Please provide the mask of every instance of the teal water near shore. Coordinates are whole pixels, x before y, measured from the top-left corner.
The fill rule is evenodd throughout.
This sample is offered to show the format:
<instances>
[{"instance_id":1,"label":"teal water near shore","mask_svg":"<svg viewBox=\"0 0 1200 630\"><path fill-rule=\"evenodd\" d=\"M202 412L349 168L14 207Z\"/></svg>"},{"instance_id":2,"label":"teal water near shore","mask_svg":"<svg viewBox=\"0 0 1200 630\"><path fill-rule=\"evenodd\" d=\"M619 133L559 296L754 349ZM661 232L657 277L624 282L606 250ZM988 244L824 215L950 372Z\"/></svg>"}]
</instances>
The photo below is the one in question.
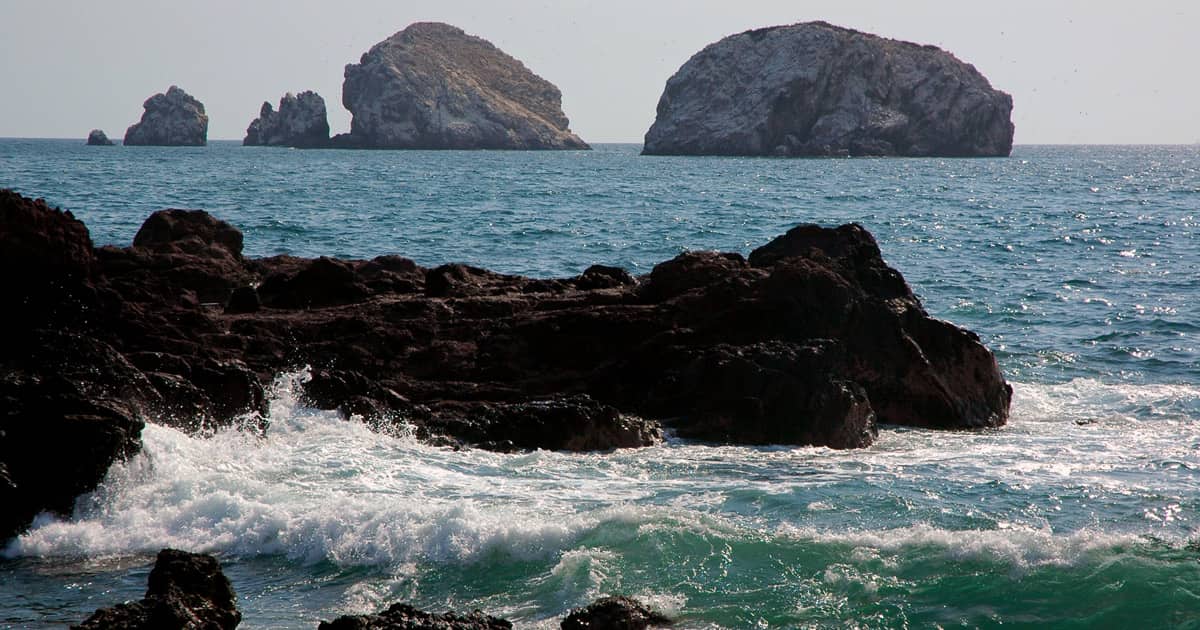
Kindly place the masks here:
<instances>
[{"instance_id":1,"label":"teal water near shore","mask_svg":"<svg viewBox=\"0 0 1200 630\"><path fill-rule=\"evenodd\" d=\"M642 598L680 618L682 627L913 626L1200 627L1200 261L1200 147L1018 147L1008 160L640 158L637 145L600 145L595 151L558 153L301 151L243 147L221 141L204 148L85 147L74 141L0 140L0 184L71 210L88 225L97 244L128 244L148 213L166 207L205 207L245 231L247 254L362 257L398 252L428 266L453 261L535 276L573 276L592 263L619 265L639 274L685 249L751 250L799 222L860 222L876 235L886 259L904 274L931 313L976 331L995 352L1016 393L1009 426L976 434L888 428L869 450L711 447L672 439L660 447L607 454L453 452L417 444L404 435L382 435L295 404L291 391L302 374L281 375L273 402L274 429L263 441L231 430L202 440L153 424L146 429L144 454L117 468L70 520L45 519L5 549L0 566L0 627L62 627L101 606L140 596L154 551L166 545L218 554L236 587L247 628L310 627L343 612L369 612L401 599L432 610L481 608L527 627L549 626L570 608L615 591Z\"/></svg>"}]
</instances>

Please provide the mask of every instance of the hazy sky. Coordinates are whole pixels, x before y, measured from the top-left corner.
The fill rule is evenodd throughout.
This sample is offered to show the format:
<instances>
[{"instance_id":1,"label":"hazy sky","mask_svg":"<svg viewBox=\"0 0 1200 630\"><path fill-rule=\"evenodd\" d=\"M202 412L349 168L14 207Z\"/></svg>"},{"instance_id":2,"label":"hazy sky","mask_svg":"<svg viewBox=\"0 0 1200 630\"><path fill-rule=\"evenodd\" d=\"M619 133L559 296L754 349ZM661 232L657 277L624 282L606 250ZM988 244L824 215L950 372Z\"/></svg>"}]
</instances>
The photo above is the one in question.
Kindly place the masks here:
<instances>
[{"instance_id":1,"label":"hazy sky","mask_svg":"<svg viewBox=\"0 0 1200 630\"><path fill-rule=\"evenodd\" d=\"M143 99L175 83L207 105L210 139L241 139L264 99L276 103L285 91L317 90L327 101L333 133L348 130L350 115L340 105L343 68L374 44L415 21L445 21L490 41L562 89L563 106L575 132L591 142L640 141L652 121L664 83L693 53L723 36L756 27L819 19L893 38L936 44L977 67L996 87L1013 94L1017 143L1188 143L1200 141L1200 3L1193 0L1118 2L1009 1L1005 2L925 1L888 2L731 0L696 2L646 0L495 2L373 0L361 2L210 0L204 2L0 0L0 137L83 137L95 126L117 139L141 116Z\"/></svg>"}]
</instances>

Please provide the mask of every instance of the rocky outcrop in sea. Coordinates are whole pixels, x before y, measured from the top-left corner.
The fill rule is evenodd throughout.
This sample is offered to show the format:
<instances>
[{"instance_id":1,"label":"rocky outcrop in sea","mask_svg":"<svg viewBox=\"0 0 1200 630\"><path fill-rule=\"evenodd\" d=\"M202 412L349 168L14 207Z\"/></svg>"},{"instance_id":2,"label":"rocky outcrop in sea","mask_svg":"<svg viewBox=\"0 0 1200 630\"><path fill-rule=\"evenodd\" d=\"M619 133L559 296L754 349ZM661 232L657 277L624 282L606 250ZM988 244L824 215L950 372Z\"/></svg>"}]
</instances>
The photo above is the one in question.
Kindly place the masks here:
<instances>
[{"instance_id":1,"label":"rocky outcrop in sea","mask_svg":"<svg viewBox=\"0 0 1200 630\"><path fill-rule=\"evenodd\" d=\"M171 86L166 93L155 94L144 102L144 112L140 121L127 129L124 139L124 145L189 146L205 146L207 141L208 119L203 104L176 86Z\"/></svg>"},{"instance_id":2,"label":"rocky outcrop in sea","mask_svg":"<svg viewBox=\"0 0 1200 630\"><path fill-rule=\"evenodd\" d=\"M614 596L600 599L582 608L573 611L559 624L562 630L616 629L627 630L643 630L647 628L666 626L671 625L671 619L651 609L639 601L623 596Z\"/></svg>"},{"instance_id":3,"label":"rocky outcrop in sea","mask_svg":"<svg viewBox=\"0 0 1200 630\"><path fill-rule=\"evenodd\" d=\"M756 29L727 37L694 54L667 82L657 108L657 118L645 136L644 154L673 155L830 156L838 155L925 156L1008 156L1013 143L1012 97L996 89L974 67L937 48L884 38L819 22Z\"/></svg>"},{"instance_id":4,"label":"rocky outcrop in sea","mask_svg":"<svg viewBox=\"0 0 1200 630\"><path fill-rule=\"evenodd\" d=\"M11 319L0 331L0 502L5 506L0 539L20 533L40 510L69 514L74 497L95 487L112 462L138 452L141 426L148 419L196 432L235 422L252 431L269 432L266 387L280 374L308 367L302 392L307 404L381 427L400 426L431 443L506 451L538 448L579 452L656 444L665 423L682 437L718 443L820 445L848 449L872 444L881 423L949 429L992 427L1006 423L1011 392L990 352L975 334L929 316L899 273L885 264L874 238L860 226L798 226L749 254L688 251L635 278L619 268L595 266L572 278L534 279L458 264L426 268L398 255L359 260L243 257L240 231L201 210L164 210L147 219L129 247L94 247L82 222L44 204L5 190L0 193L0 266Z\"/></svg>"},{"instance_id":5,"label":"rocky outcrop in sea","mask_svg":"<svg viewBox=\"0 0 1200 630\"><path fill-rule=\"evenodd\" d=\"M269 102L264 102L261 108L259 117L250 123L243 141L243 146L276 146L300 148L317 148L329 146L330 140L330 131L324 99L318 94L312 91L305 91L298 94L287 93L282 98L277 112Z\"/></svg>"},{"instance_id":6,"label":"rocky outcrop in sea","mask_svg":"<svg viewBox=\"0 0 1200 630\"><path fill-rule=\"evenodd\" d=\"M376 614L346 615L329 622L321 622L317 630L398 630L421 629L454 630L511 630L512 624L506 620L487 615L478 610L465 614L459 614L451 612L436 614L423 611L407 604L398 603Z\"/></svg>"},{"instance_id":7,"label":"rocky outcrop in sea","mask_svg":"<svg viewBox=\"0 0 1200 630\"><path fill-rule=\"evenodd\" d=\"M585 149L589 146L569 130L568 120L561 108L560 90L484 39L466 34L460 29L443 23L415 23L372 47L357 64L346 65L342 102L353 115L350 133L336 136L334 146L347 147L404 149Z\"/></svg>"},{"instance_id":8,"label":"rocky outcrop in sea","mask_svg":"<svg viewBox=\"0 0 1200 630\"><path fill-rule=\"evenodd\" d=\"M101 129L94 129L89 132L86 143L88 146L111 146L114 144Z\"/></svg>"},{"instance_id":9,"label":"rocky outcrop in sea","mask_svg":"<svg viewBox=\"0 0 1200 630\"><path fill-rule=\"evenodd\" d=\"M222 572L219 562L211 555L190 553L173 549L164 549L158 553L154 567L149 575L147 592L143 599L100 609L79 625L72 626L72 630L154 630L177 629L232 630L238 626L242 617L236 606L236 596L230 582Z\"/></svg>"}]
</instances>

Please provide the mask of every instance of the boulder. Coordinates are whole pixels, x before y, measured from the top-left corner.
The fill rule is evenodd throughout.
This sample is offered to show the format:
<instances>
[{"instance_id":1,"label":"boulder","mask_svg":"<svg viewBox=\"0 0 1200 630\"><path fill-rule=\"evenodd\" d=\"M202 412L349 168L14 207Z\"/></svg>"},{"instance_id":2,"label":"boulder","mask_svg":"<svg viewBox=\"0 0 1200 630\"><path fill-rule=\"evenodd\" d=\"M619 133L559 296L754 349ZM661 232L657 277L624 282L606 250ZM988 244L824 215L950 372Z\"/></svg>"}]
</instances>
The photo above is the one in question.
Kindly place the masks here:
<instances>
[{"instance_id":1,"label":"boulder","mask_svg":"<svg viewBox=\"0 0 1200 630\"><path fill-rule=\"evenodd\" d=\"M353 115L350 134L335 138L336 147L409 149L585 149L589 146L568 129L568 120L561 108L561 94L558 88L491 44L448 24L415 23L369 49L358 63L345 66L342 103Z\"/></svg>"},{"instance_id":2,"label":"boulder","mask_svg":"<svg viewBox=\"0 0 1200 630\"><path fill-rule=\"evenodd\" d=\"M668 80L658 105L656 119L646 135L643 153L657 155L831 156L836 155L961 156L1007 156L1011 151L1014 127L1011 121L1012 98L996 89L972 66L935 47L888 39L818 21L752 30L724 38L695 54Z\"/></svg>"},{"instance_id":3,"label":"boulder","mask_svg":"<svg viewBox=\"0 0 1200 630\"><path fill-rule=\"evenodd\" d=\"M422 611L407 604L397 603L385 610L375 614L343 616L329 622L320 622L318 630L510 630L514 626L506 620L486 615L478 610L465 615L449 612L441 614L435 614Z\"/></svg>"},{"instance_id":4,"label":"boulder","mask_svg":"<svg viewBox=\"0 0 1200 630\"><path fill-rule=\"evenodd\" d=\"M94 129L89 132L86 143L88 146L111 146L114 144L107 136L104 131L98 129Z\"/></svg>"},{"instance_id":5,"label":"boulder","mask_svg":"<svg viewBox=\"0 0 1200 630\"><path fill-rule=\"evenodd\" d=\"M250 123L243 141L243 146L276 146L302 148L318 148L328 146L330 141L328 121L324 99L313 91L305 91L295 95L289 92L282 97L277 112L269 102L264 102L261 108L259 117Z\"/></svg>"},{"instance_id":6,"label":"boulder","mask_svg":"<svg viewBox=\"0 0 1200 630\"><path fill-rule=\"evenodd\" d=\"M150 574L146 596L139 601L122 603L112 607L99 609L79 625L71 626L77 630L231 630L237 627L242 619L236 605L236 596L229 581L222 572L218 561L210 555L190 553L172 549L164 549L158 553L155 565Z\"/></svg>"},{"instance_id":7,"label":"boulder","mask_svg":"<svg viewBox=\"0 0 1200 630\"><path fill-rule=\"evenodd\" d=\"M191 146L205 146L207 141L208 118L203 104L176 86L171 86L166 93L155 94L146 100L143 105L145 110L140 121L129 127L124 138L124 145Z\"/></svg>"},{"instance_id":8,"label":"boulder","mask_svg":"<svg viewBox=\"0 0 1200 630\"><path fill-rule=\"evenodd\" d=\"M671 625L671 619L652 610L637 600L623 596L601 598L583 608L572 611L560 624L561 630L642 630L646 628Z\"/></svg>"}]
</instances>

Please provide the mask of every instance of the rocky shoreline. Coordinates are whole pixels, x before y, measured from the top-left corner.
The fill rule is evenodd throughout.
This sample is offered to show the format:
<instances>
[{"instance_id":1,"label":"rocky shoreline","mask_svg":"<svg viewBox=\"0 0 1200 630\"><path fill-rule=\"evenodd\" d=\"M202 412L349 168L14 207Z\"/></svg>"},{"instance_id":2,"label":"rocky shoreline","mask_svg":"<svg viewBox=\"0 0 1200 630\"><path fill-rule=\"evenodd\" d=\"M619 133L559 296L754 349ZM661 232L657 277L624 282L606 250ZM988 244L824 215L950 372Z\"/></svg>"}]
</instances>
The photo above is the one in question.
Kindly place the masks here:
<instances>
[{"instance_id":1,"label":"rocky shoreline","mask_svg":"<svg viewBox=\"0 0 1200 630\"><path fill-rule=\"evenodd\" d=\"M4 289L18 307L0 334L0 500L9 508L0 519L0 539L17 535L43 510L69 515L75 497L96 487L112 463L139 451L141 427L149 420L197 433L232 424L268 433L267 388L279 374L309 366L305 403L379 426L403 425L431 444L498 450L602 450L655 444L666 425L682 437L716 443L818 445L852 449L872 444L880 423L948 429L994 427L1006 422L1011 394L991 353L973 333L928 316L899 273L885 264L874 240L862 226L799 226L749 254L686 252L637 278L618 268L594 266L573 278L532 280L455 263L427 269L397 255L361 260L242 257L242 233L204 211L166 210L147 218L130 247L94 247L85 226L70 214L10 191L0 191L0 265L8 269Z\"/></svg>"}]
</instances>

